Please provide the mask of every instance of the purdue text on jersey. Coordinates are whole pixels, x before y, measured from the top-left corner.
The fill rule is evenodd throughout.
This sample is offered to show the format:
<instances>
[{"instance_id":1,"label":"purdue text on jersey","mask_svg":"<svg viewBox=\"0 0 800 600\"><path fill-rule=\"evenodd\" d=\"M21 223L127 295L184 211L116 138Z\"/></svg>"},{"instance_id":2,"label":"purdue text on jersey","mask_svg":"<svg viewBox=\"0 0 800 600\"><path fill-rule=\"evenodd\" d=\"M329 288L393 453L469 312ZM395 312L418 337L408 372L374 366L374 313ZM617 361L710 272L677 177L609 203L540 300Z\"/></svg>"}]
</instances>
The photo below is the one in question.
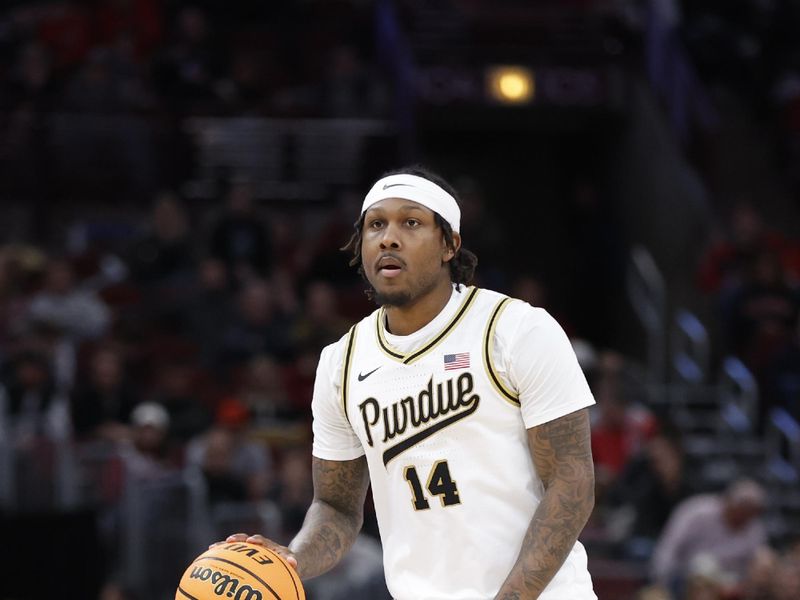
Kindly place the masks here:
<instances>
[{"instance_id":1,"label":"purdue text on jersey","mask_svg":"<svg viewBox=\"0 0 800 600\"><path fill-rule=\"evenodd\" d=\"M409 426L415 429L423 428L407 438L386 449L383 454L384 465L407 449L436 433L451 424L468 416L476 411L480 402L480 396L472 393L474 386L472 374L466 371L456 379L454 392L454 378L436 384L436 393L434 394L433 376L429 380L427 386L415 396L409 396L395 402L381 410L377 398L370 397L360 403L359 407L366 431L368 445L373 446L372 430L381 420L383 425L383 443L404 433Z\"/></svg>"}]
</instances>

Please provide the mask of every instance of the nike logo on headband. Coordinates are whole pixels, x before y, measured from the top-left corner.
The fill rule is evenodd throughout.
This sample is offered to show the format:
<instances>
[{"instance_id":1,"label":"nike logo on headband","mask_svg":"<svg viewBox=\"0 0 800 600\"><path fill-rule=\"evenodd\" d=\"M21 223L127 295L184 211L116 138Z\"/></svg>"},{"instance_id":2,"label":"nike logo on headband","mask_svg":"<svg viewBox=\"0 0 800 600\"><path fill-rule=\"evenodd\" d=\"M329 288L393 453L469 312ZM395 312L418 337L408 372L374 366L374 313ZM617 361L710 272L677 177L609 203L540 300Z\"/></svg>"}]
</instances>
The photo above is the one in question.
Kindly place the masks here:
<instances>
[{"instance_id":1,"label":"nike logo on headband","mask_svg":"<svg viewBox=\"0 0 800 600\"><path fill-rule=\"evenodd\" d=\"M399 186L412 187L414 187L409 184L400 183L397 183L393 184L384 184L382 189L385 190L390 188Z\"/></svg>"}]
</instances>

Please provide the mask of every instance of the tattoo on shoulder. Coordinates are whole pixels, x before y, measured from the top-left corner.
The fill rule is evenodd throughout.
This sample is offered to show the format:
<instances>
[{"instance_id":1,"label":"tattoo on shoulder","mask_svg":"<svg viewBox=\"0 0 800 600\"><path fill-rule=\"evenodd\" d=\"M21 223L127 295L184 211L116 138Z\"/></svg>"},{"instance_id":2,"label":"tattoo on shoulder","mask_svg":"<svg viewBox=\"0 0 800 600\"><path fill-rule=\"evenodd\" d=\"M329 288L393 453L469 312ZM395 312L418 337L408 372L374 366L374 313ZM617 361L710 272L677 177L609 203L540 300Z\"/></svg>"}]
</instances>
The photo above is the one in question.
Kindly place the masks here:
<instances>
[{"instance_id":1,"label":"tattoo on shoulder","mask_svg":"<svg viewBox=\"0 0 800 600\"><path fill-rule=\"evenodd\" d=\"M591 439L588 409L581 409L565 416L531 429L531 448L540 475L544 481L548 480L557 472L564 474L566 470L582 465L591 464L592 459L591 450Z\"/></svg>"}]
</instances>

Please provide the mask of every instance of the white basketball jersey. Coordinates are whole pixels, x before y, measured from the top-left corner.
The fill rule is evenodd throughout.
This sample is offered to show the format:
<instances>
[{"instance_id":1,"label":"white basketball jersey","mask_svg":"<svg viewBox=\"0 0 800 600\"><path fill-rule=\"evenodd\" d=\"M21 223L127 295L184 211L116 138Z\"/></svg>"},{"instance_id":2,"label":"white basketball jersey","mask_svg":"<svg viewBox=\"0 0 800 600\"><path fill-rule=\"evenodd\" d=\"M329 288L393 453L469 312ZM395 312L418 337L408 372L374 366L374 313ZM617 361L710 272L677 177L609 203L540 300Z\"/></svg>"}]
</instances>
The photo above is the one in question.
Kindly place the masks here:
<instances>
[{"instance_id":1,"label":"white basketball jersey","mask_svg":"<svg viewBox=\"0 0 800 600\"><path fill-rule=\"evenodd\" d=\"M501 314L513 300L488 290L468 288L453 294L457 307L430 337L416 347L402 351L393 345L384 329L385 314L381 309L359 322L341 342L343 346L339 407L366 455L384 552L385 570L390 591L397 600L485 600L493 598L516 561L529 522L544 492L532 462L518 396L495 365L495 329ZM595 599L582 546L578 543L541 599ZM563 415L591 403L591 396L574 399L574 406L564 406ZM325 454L315 442L315 455Z\"/></svg>"}]
</instances>

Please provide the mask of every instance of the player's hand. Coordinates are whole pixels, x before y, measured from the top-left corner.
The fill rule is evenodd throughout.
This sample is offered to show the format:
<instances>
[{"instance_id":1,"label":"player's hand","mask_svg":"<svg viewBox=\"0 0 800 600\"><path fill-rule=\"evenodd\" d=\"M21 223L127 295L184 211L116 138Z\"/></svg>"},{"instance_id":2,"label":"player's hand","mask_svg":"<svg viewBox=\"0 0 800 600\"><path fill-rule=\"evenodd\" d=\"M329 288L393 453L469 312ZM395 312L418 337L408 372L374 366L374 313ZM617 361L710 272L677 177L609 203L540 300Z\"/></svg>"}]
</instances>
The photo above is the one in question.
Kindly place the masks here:
<instances>
[{"instance_id":1,"label":"player's hand","mask_svg":"<svg viewBox=\"0 0 800 600\"><path fill-rule=\"evenodd\" d=\"M297 560L293 552L288 548L278 544L260 535L251 535L243 533L237 533L227 537L225 541L213 543L208 547L212 548L223 544L239 542L240 543L245 542L263 546L282 556L296 571L298 565Z\"/></svg>"}]
</instances>

